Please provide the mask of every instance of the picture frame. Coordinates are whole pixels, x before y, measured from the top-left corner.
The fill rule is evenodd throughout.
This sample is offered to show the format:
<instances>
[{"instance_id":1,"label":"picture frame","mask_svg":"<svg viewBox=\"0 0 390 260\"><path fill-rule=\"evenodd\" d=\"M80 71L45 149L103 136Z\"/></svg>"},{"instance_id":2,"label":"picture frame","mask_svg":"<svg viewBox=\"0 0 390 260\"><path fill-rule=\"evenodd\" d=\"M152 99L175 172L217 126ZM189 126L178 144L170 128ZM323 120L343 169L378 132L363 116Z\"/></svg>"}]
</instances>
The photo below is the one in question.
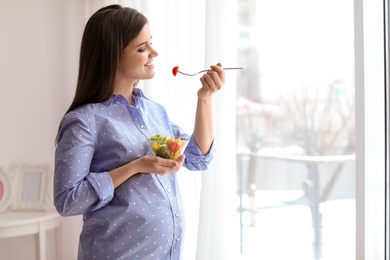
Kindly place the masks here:
<instances>
[{"instance_id":1,"label":"picture frame","mask_svg":"<svg viewBox=\"0 0 390 260\"><path fill-rule=\"evenodd\" d=\"M53 208L52 182L53 178L53 172L49 164L15 164L10 167L10 175L12 180L11 182L14 188L13 193L13 198L10 205L10 210L49 210Z\"/></svg>"},{"instance_id":2,"label":"picture frame","mask_svg":"<svg viewBox=\"0 0 390 260\"><path fill-rule=\"evenodd\" d=\"M12 195L12 186L10 181L8 177L5 173L2 167L0 167L0 214L8 209L9 205L11 201Z\"/></svg>"}]
</instances>

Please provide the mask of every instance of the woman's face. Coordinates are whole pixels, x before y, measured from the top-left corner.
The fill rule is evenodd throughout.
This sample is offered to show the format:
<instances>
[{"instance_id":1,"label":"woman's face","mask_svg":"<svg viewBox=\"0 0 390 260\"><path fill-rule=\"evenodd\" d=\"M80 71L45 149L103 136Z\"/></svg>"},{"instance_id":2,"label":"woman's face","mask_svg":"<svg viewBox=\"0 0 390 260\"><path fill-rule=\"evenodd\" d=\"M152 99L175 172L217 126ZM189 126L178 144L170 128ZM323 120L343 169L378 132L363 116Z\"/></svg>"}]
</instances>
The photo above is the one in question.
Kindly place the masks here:
<instances>
[{"instance_id":1,"label":"woman's face","mask_svg":"<svg viewBox=\"0 0 390 260\"><path fill-rule=\"evenodd\" d=\"M144 79L149 79L153 78L155 74L154 69L153 58L159 55L152 47L151 39L152 38L148 24L146 24L142 29L136 38L129 43L124 50L124 51L118 72L118 76L124 80L129 81Z\"/></svg>"}]
</instances>

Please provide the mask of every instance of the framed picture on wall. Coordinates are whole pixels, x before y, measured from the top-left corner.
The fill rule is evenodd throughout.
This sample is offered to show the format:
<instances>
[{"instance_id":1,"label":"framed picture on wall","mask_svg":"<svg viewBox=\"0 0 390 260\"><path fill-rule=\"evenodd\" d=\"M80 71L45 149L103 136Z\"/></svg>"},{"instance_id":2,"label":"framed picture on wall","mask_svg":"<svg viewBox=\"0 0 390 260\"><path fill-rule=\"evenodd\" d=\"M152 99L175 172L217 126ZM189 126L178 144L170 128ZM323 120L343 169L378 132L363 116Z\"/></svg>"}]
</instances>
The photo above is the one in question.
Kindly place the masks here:
<instances>
[{"instance_id":1,"label":"framed picture on wall","mask_svg":"<svg viewBox=\"0 0 390 260\"><path fill-rule=\"evenodd\" d=\"M10 175L12 179L13 191L13 198L10 205L10 209L17 210L47 210L53 208L52 203L53 205L52 187L53 173L49 164L17 164L10 167Z\"/></svg>"},{"instance_id":2,"label":"framed picture on wall","mask_svg":"<svg viewBox=\"0 0 390 260\"><path fill-rule=\"evenodd\" d=\"M0 167L0 213L6 211L10 203L12 196L12 187L10 181L8 177L5 173L3 169L3 168Z\"/></svg>"}]
</instances>

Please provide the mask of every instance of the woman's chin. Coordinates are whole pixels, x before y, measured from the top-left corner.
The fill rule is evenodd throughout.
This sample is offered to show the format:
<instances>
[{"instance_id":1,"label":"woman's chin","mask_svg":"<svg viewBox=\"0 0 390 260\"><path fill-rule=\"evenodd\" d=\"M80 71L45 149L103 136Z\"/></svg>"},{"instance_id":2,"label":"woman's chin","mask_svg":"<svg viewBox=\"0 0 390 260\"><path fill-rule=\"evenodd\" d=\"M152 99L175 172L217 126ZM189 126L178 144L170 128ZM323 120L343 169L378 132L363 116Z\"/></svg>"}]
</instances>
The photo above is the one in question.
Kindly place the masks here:
<instances>
[{"instance_id":1,"label":"woman's chin","mask_svg":"<svg viewBox=\"0 0 390 260\"><path fill-rule=\"evenodd\" d=\"M145 79L150 79L154 78L155 74L154 70L152 71L150 71L146 74Z\"/></svg>"}]
</instances>

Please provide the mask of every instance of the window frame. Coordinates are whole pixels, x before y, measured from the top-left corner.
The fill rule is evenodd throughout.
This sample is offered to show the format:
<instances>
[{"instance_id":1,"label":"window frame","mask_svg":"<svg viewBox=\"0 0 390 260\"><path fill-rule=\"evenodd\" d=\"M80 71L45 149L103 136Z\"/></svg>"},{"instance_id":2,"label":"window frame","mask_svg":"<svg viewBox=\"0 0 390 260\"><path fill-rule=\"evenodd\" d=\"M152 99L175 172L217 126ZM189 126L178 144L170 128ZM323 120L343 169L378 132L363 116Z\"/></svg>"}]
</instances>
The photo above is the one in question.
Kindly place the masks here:
<instances>
[{"instance_id":1,"label":"window frame","mask_svg":"<svg viewBox=\"0 0 390 260\"><path fill-rule=\"evenodd\" d=\"M386 123L386 63L384 58L386 53L385 34L385 7L388 0L379 1L365 0L355 0L355 52L356 108L356 143L357 147L356 156L356 253L356 259L385 259L386 249L386 200L387 196L386 191L386 163L387 159L386 152Z\"/></svg>"}]
</instances>

